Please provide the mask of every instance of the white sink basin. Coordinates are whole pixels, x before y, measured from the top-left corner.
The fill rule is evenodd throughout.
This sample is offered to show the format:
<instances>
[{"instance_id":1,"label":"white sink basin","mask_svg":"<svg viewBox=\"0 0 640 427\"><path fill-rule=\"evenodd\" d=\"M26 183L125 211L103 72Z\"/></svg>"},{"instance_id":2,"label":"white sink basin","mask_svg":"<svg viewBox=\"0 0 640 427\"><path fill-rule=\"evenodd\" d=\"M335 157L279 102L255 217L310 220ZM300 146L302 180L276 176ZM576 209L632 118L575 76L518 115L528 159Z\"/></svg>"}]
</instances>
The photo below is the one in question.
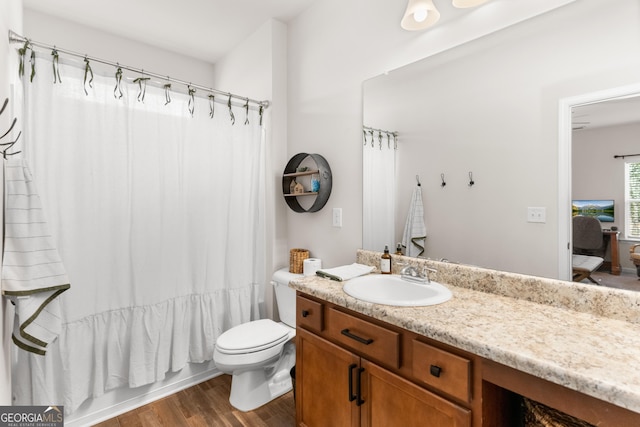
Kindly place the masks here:
<instances>
[{"instance_id":1,"label":"white sink basin","mask_svg":"<svg viewBox=\"0 0 640 427\"><path fill-rule=\"evenodd\" d=\"M344 292L353 297L364 301L381 304L396 306L426 306L438 304L448 301L453 295L449 289L438 283L433 281L424 284L411 282L401 279L399 275L391 275L371 274L346 281L343 288Z\"/></svg>"}]
</instances>

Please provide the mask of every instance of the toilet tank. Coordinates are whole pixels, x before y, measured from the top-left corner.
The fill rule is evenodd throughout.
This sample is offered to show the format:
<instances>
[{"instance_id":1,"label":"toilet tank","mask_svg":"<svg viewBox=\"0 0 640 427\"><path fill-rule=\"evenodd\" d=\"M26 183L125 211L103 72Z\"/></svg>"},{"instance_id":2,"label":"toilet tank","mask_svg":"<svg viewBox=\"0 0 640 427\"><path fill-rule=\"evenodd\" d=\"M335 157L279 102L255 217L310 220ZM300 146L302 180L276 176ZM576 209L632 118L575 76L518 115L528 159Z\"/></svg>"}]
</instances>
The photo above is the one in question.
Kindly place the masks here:
<instances>
[{"instance_id":1,"label":"toilet tank","mask_svg":"<svg viewBox=\"0 0 640 427\"><path fill-rule=\"evenodd\" d=\"M285 324L295 328L296 324L295 317L296 319L296 295L295 290L289 287L288 283L292 280L303 276L300 274L289 273L288 268L284 268L275 272L272 278L272 284L274 287L276 298L277 308L280 319Z\"/></svg>"}]
</instances>

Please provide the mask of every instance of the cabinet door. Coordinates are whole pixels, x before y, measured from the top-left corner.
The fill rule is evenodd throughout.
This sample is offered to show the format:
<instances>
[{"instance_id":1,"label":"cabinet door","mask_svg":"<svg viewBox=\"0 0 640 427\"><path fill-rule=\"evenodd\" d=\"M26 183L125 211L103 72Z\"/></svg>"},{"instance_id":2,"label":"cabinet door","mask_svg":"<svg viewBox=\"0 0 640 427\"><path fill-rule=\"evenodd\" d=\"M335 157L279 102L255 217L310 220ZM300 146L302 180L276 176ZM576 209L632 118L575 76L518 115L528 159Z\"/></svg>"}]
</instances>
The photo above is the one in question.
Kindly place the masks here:
<instances>
[{"instance_id":1,"label":"cabinet door","mask_svg":"<svg viewBox=\"0 0 640 427\"><path fill-rule=\"evenodd\" d=\"M296 349L297 353L296 370L296 416L298 425L310 427L337 426L358 426L360 422L360 408L353 399L356 392L356 381L359 365L359 358L352 353L298 327Z\"/></svg>"},{"instance_id":2,"label":"cabinet door","mask_svg":"<svg viewBox=\"0 0 640 427\"><path fill-rule=\"evenodd\" d=\"M387 427L399 426L404 427L416 426L443 427L471 427L471 411L455 404L420 387L370 362L363 359L360 365L364 368L362 382L362 395L364 402L361 407L362 426Z\"/></svg>"}]
</instances>

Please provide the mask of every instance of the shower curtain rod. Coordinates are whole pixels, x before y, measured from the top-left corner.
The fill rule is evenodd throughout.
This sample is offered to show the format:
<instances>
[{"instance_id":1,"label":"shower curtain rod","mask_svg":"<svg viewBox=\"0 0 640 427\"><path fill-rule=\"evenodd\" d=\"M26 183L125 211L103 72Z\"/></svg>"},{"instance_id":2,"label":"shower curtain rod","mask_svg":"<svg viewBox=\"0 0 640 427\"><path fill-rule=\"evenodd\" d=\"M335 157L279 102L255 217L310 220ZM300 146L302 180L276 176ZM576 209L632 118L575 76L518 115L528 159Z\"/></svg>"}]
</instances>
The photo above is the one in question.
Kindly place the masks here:
<instances>
[{"instance_id":1,"label":"shower curtain rod","mask_svg":"<svg viewBox=\"0 0 640 427\"><path fill-rule=\"evenodd\" d=\"M28 43L28 45L45 49L49 49L72 56L85 59L119 68L147 76L153 77L158 79L183 85L187 87L198 89L214 94L223 95L232 98L252 103L264 108L268 108L270 104L268 100L260 101L219 90L177 79L167 76L120 64L116 62L106 60L72 51L32 40L18 34L9 29L9 43Z\"/></svg>"},{"instance_id":2,"label":"shower curtain rod","mask_svg":"<svg viewBox=\"0 0 640 427\"><path fill-rule=\"evenodd\" d=\"M368 144L367 143L367 133L369 133L371 137L371 146L374 147L374 133L378 131L378 140L380 149L382 149L382 134L384 133L387 138L387 144L390 149L390 137L393 136L394 149L398 149L398 137L399 133L396 131L390 131L378 129L363 125L363 133L364 145Z\"/></svg>"},{"instance_id":3,"label":"shower curtain rod","mask_svg":"<svg viewBox=\"0 0 640 427\"><path fill-rule=\"evenodd\" d=\"M640 154L625 154L623 155L613 155L614 159L620 158L624 159L626 157L631 157L640 156Z\"/></svg>"},{"instance_id":4,"label":"shower curtain rod","mask_svg":"<svg viewBox=\"0 0 640 427\"><path fill-rule=\"evenodd\" d=\"M398 132L396 131L389 131L381 129L378 129L367 126L363 126L363 129L376 132L381 132L383 133L392 135L397 137L398 136Z\"/></svg>"}]
</instances>

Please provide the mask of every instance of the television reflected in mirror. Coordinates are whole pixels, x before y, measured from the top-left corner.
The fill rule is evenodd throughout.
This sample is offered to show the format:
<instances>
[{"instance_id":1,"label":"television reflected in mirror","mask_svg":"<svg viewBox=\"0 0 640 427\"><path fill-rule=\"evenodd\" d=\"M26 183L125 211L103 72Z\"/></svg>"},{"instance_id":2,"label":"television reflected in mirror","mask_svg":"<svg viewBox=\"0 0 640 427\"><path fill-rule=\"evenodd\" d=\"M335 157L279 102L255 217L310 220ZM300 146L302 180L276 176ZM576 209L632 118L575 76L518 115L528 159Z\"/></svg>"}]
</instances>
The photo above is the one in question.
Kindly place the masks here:
<instances>
[{"instance_id":1,"label":"television reflected in mirror","mask_svg":"<svg viewBox=\"0 0 640 427\"><path fill-rule=\"evenodd\" d=\"M615 204L615 200L572 200L572 216L576 216L578 215L595 217L602 222L614 222L615 218L615 212L614 208Z\"/></svg>"}]
</instances>

